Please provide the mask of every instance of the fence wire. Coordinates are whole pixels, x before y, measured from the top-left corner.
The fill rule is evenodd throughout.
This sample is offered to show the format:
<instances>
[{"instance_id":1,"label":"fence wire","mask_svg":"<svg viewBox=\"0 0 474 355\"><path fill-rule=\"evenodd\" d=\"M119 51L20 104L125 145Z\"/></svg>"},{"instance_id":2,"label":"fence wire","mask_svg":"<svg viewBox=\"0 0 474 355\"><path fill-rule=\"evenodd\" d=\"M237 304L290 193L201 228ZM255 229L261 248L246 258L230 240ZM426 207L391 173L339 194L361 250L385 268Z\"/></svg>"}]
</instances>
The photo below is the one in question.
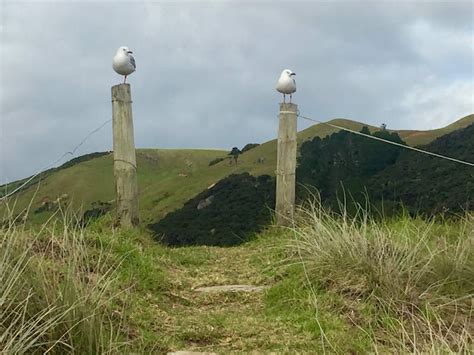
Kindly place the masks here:
<instances>
[{"instance_id":1,"label":"fence wire","mask_svg":"<svg viewBox=\"0 0 474 355\"><path fill-rule=\"evenodd\" d=\"M81 142L76 145L73 149L62 154L59 158L42 168L38 170L39 171L29 178L22 184L18 187L4 196L0 198L0 203L6 199L22 189L30 182L36 177L46 170L52 168L64 158L69 155L74 157L75 152L94 134L102 129L107 124L113 120L109 119L104 122L98 127L92 131L81 140Z\"/></svg>"},{"instance_id":2,"label":"fence wire","mask_svg":"<svg viewBox=\"0 0 474 355\"><path fill-rule=\"evenodd\" d=\"M386 143L390 144L421 153L433 156L469 166L474 167L474 163L469 162L447 156L427 151L414 147L387 140L382 138L370 135L341 126L318 120L298 114L298 117L307 120L326 125L338 129L342 130L368 138L380 141Z\"/></svg>"}]
</instances>

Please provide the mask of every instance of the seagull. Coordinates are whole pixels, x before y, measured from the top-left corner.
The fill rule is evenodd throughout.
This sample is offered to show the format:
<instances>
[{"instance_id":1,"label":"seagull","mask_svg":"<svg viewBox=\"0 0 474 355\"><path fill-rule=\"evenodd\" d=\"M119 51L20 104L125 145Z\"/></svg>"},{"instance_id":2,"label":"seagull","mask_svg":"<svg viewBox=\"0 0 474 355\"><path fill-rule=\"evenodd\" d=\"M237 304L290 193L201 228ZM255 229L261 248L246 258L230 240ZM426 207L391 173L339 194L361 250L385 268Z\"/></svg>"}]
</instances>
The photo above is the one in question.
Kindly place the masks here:
<instances>
[{"instance_id":1,"label":"seagull","mask_svg":"<svg viewBox=\"0 0 474 355\"><path fill-rule=\"evenodd\" d=\"M291 95L290 96L290 102L291 104L292 94L297 91L296 90L296 84L295 80L293 76L296 75L293 71L289 69L284 69L286 70L283 70L277 83L276 90L279 92L283 94L283 103L285 103L285 99L287 94Z\"/></svg>"},{"instance_id":2,"label":"seagull","mask_svg":"<svg viewBox=\"0 0 474 355\"><path fill-rule=\"evenodd\" d=\"M130 54L134 53L127 47L122 45L117 51L113 59L113 69L119 74L125 76L124 83L125 83L127 76L134 72L136 69L135 58Z\"/></svg>"}]
</instances>

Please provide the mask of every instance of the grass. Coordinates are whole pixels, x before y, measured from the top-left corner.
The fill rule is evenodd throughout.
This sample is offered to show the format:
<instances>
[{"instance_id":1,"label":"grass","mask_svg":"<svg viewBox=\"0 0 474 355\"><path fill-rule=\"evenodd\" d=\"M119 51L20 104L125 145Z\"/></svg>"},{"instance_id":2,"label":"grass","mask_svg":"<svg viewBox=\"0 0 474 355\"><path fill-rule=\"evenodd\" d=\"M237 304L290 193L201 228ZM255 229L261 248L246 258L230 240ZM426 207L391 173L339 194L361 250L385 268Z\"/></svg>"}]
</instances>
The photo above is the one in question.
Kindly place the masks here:
<instances>
[{"instance_id":1,"label":"grass","mask_svg":"<svg viewBox=\"0 0 474 355\"><path fill-rule=\"evenodd\" d=\"M121 262L111 261L102 249L91 249L86 243L84 234L68 227L51 226L35 235L12 224L0 230L0 353L37 353L44 352L61 353L73 351L79 353L110 353L118 351L123 344L119 341L118 330L113 323L121 320L113 319L114 314L109 308L107 303L115 297L112 287L116 279L115 270Z\"/></svg>"},{"instance_id":2,"label":"grass","mask_svg":"<svg viewBox=\"0 0 474 355\"><path fill-rule=\"evenodd\" d=\"M392 220L373 221L362 209L358 217L334 216L315 203L308 209L301 209L298 223L291 231L295 237L292 249L294 253L293 260L302 264L303 273L299 276L311 292L315 304L314 311L319 310L321 305L324 311L338 314L346 319L360 337L376 351L381 347L382 351L411 352L438 351L469 352L473 350L473 329L472 324L474 285L474 221L471 215L459 221L442 223L415 218L403 217ZM324 340L331 349L339 352L341 344L329 335L325 335Z\"/></svg>"},{"instance_id":3,"label":"grass","mask_svg":"<svg viewBox=\"0 0 474 355\"><path fill-rule=\"evenodd\" d=\"M233 248L205 247L169 248L156 244L145 230L114 230L112 217L106 216L83 229L76 226L75 219L66 213L51 220L40 229L23 228L12 223L0 230L0 313L0 352L43 352L49 349L54 353L163 353L180 350L206 351L219 353L238 352L394 353L407 352L469 352L473 350L472 325L474 271L473 218L468 216L459 221L433 221L403 216L389 220L371 220L363 212L356 218L331 214L314 204L310 209L300 210L294 227L282 229L271 226L248 243ZM267 291L259 293L224 293L204 294L193 291L198 287L231 284L269 285Z\"/></svg>"}]
</instances>

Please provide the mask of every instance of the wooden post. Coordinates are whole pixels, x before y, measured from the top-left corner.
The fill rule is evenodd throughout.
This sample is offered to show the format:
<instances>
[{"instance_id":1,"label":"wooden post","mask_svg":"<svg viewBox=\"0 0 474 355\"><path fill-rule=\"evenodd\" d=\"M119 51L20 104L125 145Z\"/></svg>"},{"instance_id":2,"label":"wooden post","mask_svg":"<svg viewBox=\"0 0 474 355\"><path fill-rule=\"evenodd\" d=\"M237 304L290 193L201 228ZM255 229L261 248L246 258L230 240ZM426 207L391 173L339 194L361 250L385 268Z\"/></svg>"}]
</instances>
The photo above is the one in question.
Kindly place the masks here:
<instances>
[{"instance_id":1,"label":"wooden post","mask_svg":"<svg viewBox=\"0 0 474 355\"><path fill-rule=\"evenodd\" d=\"M282 226L286 226L291 224L294 215L295 195L295 176L296 164L297 142L297 105L292 103L280 103L279 123L279 127L277 149L276 192L276 209L277 225Z\"/></svg>"},{"instance_id":2,"label":"wooden post","mask_svg":"<svg viewBox=\"0 0 474 355\"><path fill-rule=\"evenodd\" d=\"M121 226L126 227L136 226L139 222L138 207L138 192L135 149L134 140L131 92L130 84L120 84L112 87L113 134L114 166L114 172L116 188L117 221Z\"/></svg>"}]
</instances>

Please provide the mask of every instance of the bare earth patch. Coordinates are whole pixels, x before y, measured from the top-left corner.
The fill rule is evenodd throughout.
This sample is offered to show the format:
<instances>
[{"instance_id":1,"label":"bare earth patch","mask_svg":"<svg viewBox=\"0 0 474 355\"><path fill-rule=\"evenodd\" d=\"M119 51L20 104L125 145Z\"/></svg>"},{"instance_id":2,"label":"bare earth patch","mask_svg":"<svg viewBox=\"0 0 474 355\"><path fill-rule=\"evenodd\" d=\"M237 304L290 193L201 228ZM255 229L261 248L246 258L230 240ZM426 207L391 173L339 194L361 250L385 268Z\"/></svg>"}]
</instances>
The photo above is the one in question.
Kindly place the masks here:
<instances>
[{"instance_id":1,"label":"bare earth patch","mask_svg":"<svg viewBox=\"0 0 474 355\"><path fill-rule=\"evenodd\" d=\"M243 285L223 285L219 286L215 286L201 287L194 289L195 292L202 292L206 293L219 292L260 292L270 287L268 286L263 286Z\"/></svg>"}]
</instances>

